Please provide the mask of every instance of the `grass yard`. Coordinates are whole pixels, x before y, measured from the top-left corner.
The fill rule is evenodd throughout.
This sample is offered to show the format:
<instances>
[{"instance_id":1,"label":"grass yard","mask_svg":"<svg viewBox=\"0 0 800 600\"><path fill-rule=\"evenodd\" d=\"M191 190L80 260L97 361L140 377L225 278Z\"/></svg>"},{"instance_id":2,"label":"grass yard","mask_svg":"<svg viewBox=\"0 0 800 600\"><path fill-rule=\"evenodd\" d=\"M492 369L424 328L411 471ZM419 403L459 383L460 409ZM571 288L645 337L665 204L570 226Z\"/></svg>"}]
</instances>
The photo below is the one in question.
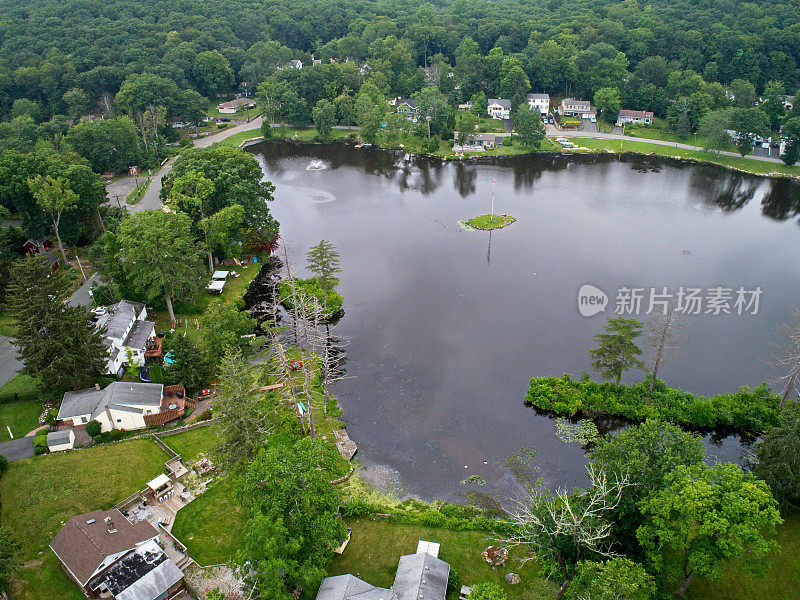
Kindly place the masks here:
<instances>
[{"instance_id":1,"label":"grass yard","mask_svg":"<svg viewBox=\"0 0 800 600\"><path fill-rule=\"evenodd\" d=\"M718 582L699 580L693 582L686 596L691 600L795 600L799 599L800 581L800 515L784 516L785 524L777 529L777 540L781 547L781 554L774 559L771 568L764 577L754 575L746 569L741 561L736 562L723 569L722 579Z\"/></svg>"},{"instance_id":2,"label":"grass yard","mask_svg":"<svg viewBox=\"0 0 800 600\"><path fill-rule=\"evenodd\" d=\"M67 577L48 547L50 541L69 517L96 509L107 509L145 485L147 481L163 471L166 454L151 440L133 440L125 442L14 461L0 481L0 522L11 529L22 543L21 559L26 563L15 584L14 600L80 599L82 595Z\"/></svg>"},{"instance_id":3,"label":"grass yard","mask_svg":"<svg viewBox=\"0 0 800 600\"><path fill-rule=\"evenodd\" d=\"M150 184L151 180L149 177L144 180L139 182L138 186L126 197L126 204L133 205L137 204L143 197L146 191Z\"/></svg>"},{"instance_id":4,"label":"grass yard","mask_svg":"<svg viewBox=\"0 0 800 600\"><path fill-rule=\"evenodd\" d=\"M187 548L191 557L203 566L223 563L234 557L241 546L241 542L247 517L245 509L235 503L233 485L225 478L213 481L206 492L184 507L177 513L172 532Z\"/></svg>"},{"instance_id":5,"label":"grass yard","mask_svg":"<svg viewBox=\"0 0 800 600\"><path fill-rule=\"evenodd\" d=\"M201 453L208 453L214 446L220 442L220 437L218 431L214 425L199 427L198 428L177 434L163 437L160 440L181 456L183 462L186 466L196 460Z\"/></svg>"},{"instance_id":6,"label":"grass yard","mask_svg":"<svg viewBox=\"0 0 800 600\"><path fill-rule=\"evenodd\" d=\"M626 140L622 147L622 151L685 158L739 169L756 174L771 174L775 173L792 175L800 178L800 166L788 167L782 163L775 163L757 160L752 158L745 158L717 155L711 152L688 150L675 147ZM576 145L592 149L607 149L620 153L620 140L616 139L611 140L603 139L580 138L574 140Z\"/></svg>"},{"instance_id":7,"label":"grass yard","mask_svg":"<svg viewBox=\"0 0 800 600\"><path fill-rule=\"evenodd\" d=\"M17 374L14 378L7 382L4 386L0 387L0 403L25 400L31 400L39 397L38 381L36 378L23 374Z\"/></svg>"},{"instance_id":8,"label":"grass yard","mask_svg":"<svg viewBox=\"0 0 800 600\"><path fill-rule=\"evenodd\" d=\"M329 575L352 574L358 573L360 578L374 585L388 587L393 583L400 555L415 553L418 539L441 543L440 558L448 562L460 577L461 584L468 585L487 580L497 583L505 590L509 600L521 599L530 600L554 600L557 587L554 583L546 581L536 564L532 561L523 566L516 561L513 549L508 566L494 571L484 560L481 553L484 548L492 543L488 533L480 531L454 531L394 523L381 519L374 520L363 518L349 521L348 524L352 531L351 540L342 555L334 558L328 568ZM516 572L521 576L522 584L508 585L503 578L507 572ZM449 599L458 599L458 589Z\"/></svg>"},{"instance_id":9,"label":"grass yard","mask_svg":"<svg viewBox=\"0 0 800 600\"><path fill-rule=\"evenodd\" d=\"M16 329L17 329L15 321L10 315L4 312L0 312L0 335L6 335L12 337L16 334Z\"/></svg>"},{"instance_id":10,"label":"grass yard","mask_svg":"<svg viewBox=\"0 0 800 600\"><path fill-rule=\"evenodd\" d=\"M21 437L38 427L38 421L42 408L42 404L38 401L29 401L25 402L17 402L4 404L0 404L0 443L12 439L9 435L8 429L9 427L15 439Z\"/></svg>"}]
</instances>

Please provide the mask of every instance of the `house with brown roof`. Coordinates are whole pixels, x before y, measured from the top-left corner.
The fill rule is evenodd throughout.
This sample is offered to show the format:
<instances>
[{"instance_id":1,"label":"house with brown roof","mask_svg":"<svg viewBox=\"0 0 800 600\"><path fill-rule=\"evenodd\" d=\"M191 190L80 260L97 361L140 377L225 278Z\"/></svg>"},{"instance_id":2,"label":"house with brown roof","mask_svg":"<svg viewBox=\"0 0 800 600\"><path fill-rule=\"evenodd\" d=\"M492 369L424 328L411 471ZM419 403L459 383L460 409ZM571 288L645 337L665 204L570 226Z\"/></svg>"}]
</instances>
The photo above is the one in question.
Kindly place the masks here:
<instances>
[{"instance_id":1,"label":"house with brown roof","mask_svg":"<svg viewBox=\"0 0 800 600\"><path fill-rule=\"evenodd\" d=\"M238 97L231 101L220 103L218 106L218 112L222 114L235 114L240 109L247 109L255 107L256 104L254 99L243 97Z\"/></svg>"},{"instance_id":2,"label":"house with brown roof","mask_svg":"<svg viewBox=\"0 0 800 600\"><path fill-rule=\"evenodd\" d=\"M654 112L624 109L619 111L617 122L617 126L621 126L626 123L643 124L649 125L652 123L654 116Z\"/></svg>"},{"instance_id":3,"label":"house with brown roof","mask_svg":"<svg viewBox=\"0 0 800 600\"><path fill-rule=\"evenodd\" d=\"M159 532L147 521L130 522L117 508L107 511L97 510L70 518L49 545L68 574L89 598L103 597L118 600L159 600L169 597L183 587L183 573L158 544Z\"/></svg>"}]
</instances>

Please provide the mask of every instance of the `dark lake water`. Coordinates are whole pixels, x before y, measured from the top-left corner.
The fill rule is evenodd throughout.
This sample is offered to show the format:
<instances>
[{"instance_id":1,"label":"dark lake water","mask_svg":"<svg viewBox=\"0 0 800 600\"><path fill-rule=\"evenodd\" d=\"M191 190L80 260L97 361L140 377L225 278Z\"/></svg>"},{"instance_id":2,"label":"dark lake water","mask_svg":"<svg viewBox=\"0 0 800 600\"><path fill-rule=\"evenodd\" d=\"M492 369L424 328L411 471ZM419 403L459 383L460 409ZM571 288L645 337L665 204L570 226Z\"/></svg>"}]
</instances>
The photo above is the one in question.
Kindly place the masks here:
<instances>
[{"instance_id":1,"label":"dark lake water","mask_svg":"<svg viewBox=\"0 0 800 600\"><path fill-rule=\"evenodd\" d=\"M534 447L543 476L557 485L583 484L584 453L579 445L563 443L555 434L555 421L522 405L530 377L589 371L588 349L614 308L618 288L645 288L640 319L645 320L650 289L710 288L761 289L757 314L727 314L687 315L682 332L684 344L659 374L671 385L702 394L732 392L738 387L776 381L778 375L770 365L776 329L798 303L800 242L798 227L800 186L793 182L752 177L716 168L659 159L605 156L516 158L488 164L449 164L374 150L358 150L340 145L261 144L250 148L276 188L273 210L297 274L306 275L304 253L323 237L340 248L342 269L340 287L346 312L334 332L349 339L346 368L349 378L335 385L348 431L359 446L359 457L373 480L422 498L457 499L467 486L459 483L469 475L480 475L488 482L480 491L508 491L514 486L503 459L521 447ZM495 211L516 216L517 223L492 233L464 230L457 221L489 211L493 180L495 184ZM587 319L578 312L578 289L591 283L611 296L605 312ZM709 453L725 460L741 460L743 448L738 437L706 438Z\"/></svg>"}]
</instances>

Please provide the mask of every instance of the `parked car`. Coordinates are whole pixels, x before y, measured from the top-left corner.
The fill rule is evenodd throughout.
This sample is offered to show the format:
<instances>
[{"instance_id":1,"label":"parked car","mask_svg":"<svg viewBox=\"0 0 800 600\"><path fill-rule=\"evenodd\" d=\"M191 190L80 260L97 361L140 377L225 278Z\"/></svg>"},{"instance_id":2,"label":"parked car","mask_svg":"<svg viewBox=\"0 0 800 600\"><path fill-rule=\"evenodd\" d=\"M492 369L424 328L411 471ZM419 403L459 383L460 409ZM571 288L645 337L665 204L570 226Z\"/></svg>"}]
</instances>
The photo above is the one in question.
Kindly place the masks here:
<instances>
[{"instance_id":1,"label":"parked car","mask_svg":"<svg viewBox=\"0 0 800 600\"><path fill-rule=\"evenodd\" d=\"M208 399L217 395L215 390L209 389L204 389L197 393L197 400L203 400Z\"/></svg>"}]
</instances>

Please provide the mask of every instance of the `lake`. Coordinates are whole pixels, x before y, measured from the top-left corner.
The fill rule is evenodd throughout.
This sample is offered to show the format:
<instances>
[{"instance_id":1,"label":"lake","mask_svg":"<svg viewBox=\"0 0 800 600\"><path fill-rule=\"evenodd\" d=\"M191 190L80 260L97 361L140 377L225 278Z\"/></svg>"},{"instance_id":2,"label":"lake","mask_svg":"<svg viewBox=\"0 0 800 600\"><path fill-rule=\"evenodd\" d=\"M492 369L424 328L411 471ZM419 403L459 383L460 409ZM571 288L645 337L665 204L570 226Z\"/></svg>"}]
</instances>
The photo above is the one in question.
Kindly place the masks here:
<instances>
[{"instance_id":1,"label":"lake","mask_svg":"<svg viewBox=\"0 0 800 600\"><path fill-rule=\"evenodd\" d=\"M658 374L670 385L701 394L723 393L766 382L776 385L779 374L771 364L777 329L797 303L800 280L799 184L792 181L760 178L718 168L649 157L539 155L479 163L453 163L343 145L305 145L266 143L249 147L276 188L272 212L279 221L294 273L306 277L304 254L323 237L338 246L341 256L340 286L345 312L333 334L347 339L347 378L334 386L350 436L356 441L367 475L380 486L423 498L458 499L467 488L510 494L515 487L503 459L523 447L535 448L542 475L555 485L582 485L585 457L580 445L562 442L555 434L555 421L522 405L530 377L589 371L588 349L616 307L620 289L643 290L640 313L628 315L647 321L651 287L659 294L700 289L705 300L699 315L685 315L681 347ZM494 211L516 216L517 222L493 233L465 230L458 221L489 212L494 188ZM578 311L578 290L587 283L608 294L606 311L587 318ZM741 460L744 447L736 436L713 439L705 437L710 454L725 460ZM471 474L483 477L486 486L460 483ZM735 304L739 287L750 304ZM639 371L628 376L629 382L644 377Z\"/></svg>"}]
</instances>

